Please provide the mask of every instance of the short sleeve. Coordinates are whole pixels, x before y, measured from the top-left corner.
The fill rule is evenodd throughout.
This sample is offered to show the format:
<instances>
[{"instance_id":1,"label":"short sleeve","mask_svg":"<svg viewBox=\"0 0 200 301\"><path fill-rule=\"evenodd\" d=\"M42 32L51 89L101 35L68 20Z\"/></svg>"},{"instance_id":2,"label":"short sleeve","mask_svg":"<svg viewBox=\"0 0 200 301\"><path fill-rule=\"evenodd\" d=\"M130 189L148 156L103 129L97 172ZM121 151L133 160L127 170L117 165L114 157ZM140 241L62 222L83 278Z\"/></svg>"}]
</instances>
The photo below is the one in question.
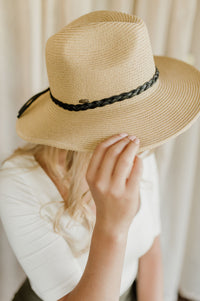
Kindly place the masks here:
<instances>
[{"instance_id":1,"label":"short sleeve","mask_svg":"<svg viewBox=\"0 0 200 301\"><path fill-rule=\"evenodd\" d=\"M82 275L81 269L69 246L63 237L53 231L53 226L41 218L39 213L40 205L37 201L36 196L28 185L24 183L24 179L17 175L9 175L0 170L0 215L2 223L10 245L14 252L18 261L29 279L32 288L39 297L45 301L54 301L60 299L72 290L78 283Z\"/></svg>"},{"instance_id":2,"label":"short sleeve","mask_svg":"<svg viewBox=\"0 0 200 301\"><path fill-rule=\"evenodd\" d=\"M152 169L152 176L153 188L152 186L153 191L152 195L153 209L153 216L154 222L155 236L159 235L161 233L162 229L161 223L160 206L160 195L159 176L157 163L156 159L155 154L153 154Z\"/></svg>"}]
</instances>

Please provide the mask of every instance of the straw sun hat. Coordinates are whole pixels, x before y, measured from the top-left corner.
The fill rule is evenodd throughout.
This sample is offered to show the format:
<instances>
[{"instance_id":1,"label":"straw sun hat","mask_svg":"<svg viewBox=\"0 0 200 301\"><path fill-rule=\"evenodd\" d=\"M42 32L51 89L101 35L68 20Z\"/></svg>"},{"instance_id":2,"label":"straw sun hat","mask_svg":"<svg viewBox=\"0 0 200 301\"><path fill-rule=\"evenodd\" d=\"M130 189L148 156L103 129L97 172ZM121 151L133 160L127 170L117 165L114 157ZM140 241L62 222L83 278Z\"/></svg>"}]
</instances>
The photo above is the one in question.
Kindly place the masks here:
<instances>
[{"instance_id":1,"label":"straw sun hat","mask_svg":"<svg viewBox=\"0 0 200 301\"><path fill-rule=\"evenodd\" d=\"M200 72L192 66L182 61L164 56L153 56L151 45L147 29L143 20L137 16L115 11L101 10L86 14L71 22L47 40L46 49L46 62L49 84L49 88L35 95L25 103L19 111L16 122L16 131L20 138L32 143L43 144L65 149L84 151L93 151L96 145L112 135L123 132L136 135L140 140L140 146L138 153L158 146L179 135L189 128L197 119L200 115Z\"/></svg>"}]
</instances>

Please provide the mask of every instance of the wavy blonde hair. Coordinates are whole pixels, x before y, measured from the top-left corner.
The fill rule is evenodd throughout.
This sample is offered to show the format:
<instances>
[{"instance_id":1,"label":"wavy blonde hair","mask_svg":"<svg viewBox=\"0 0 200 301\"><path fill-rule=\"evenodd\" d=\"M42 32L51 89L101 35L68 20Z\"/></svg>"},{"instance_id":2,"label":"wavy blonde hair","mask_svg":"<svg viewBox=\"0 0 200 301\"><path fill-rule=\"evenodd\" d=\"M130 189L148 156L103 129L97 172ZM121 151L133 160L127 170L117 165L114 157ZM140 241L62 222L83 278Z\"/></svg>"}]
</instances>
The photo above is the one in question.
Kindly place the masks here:
<instances>
[{"instance_id":1,"label":"wavy blonde hair","mask_svg":"<svg viewBox=\"0 0 200 301\"><path fill-rule=\"evenodd\" d=\"M67 196L63 196L61 201L51 201L42 205L39 212L41 217L45 218L41 215L41 211L44 207L56 202L60 202L61 206L56 212L53 223L53 228L55 232L60 234L65 238L76 257L78 257L89 250L91 241L90 237L93 231L95 223L95 217L89 205L90 201L93 199L89 189L83 192L80 188L83 177L85 177L88 165L93 153L94 152L84 152L69 150L65 150L46 145L27 143L24 146L16 148L11 155L7 157L3 160L2 164L7 161L17 156L26 155L35 156L39 154L48 170L54 177L58 179L62 186L67 189L68 193ZM66 211L71 218L84 226L89 232L89 234L86 246L80 250L75 247L75 240L70 235L68 230L68 234L60 228L60 218ZM64 173L61 174L61 171L59 163L60 153L64 151L65 153ZM90 194L89 201L86 201L85 197L88 192ZM151 149L146 156L149 156L155 149ZM38 167L38 162L31 168L34 169ZM142 181L147 182L143 178Z\"/></svg>"}]
</instances>

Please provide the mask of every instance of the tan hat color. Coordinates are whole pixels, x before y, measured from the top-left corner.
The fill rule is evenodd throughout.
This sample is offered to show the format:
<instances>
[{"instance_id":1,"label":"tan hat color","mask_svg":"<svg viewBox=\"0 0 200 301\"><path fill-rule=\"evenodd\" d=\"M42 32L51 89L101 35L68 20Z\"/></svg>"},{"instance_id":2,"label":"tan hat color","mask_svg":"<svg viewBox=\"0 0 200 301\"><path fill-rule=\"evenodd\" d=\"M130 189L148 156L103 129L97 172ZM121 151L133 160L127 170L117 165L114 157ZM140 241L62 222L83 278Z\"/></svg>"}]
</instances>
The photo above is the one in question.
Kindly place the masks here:
<instances>
[{"instance_id":1,"label":"tan hat color","mask_svg":"<svg viewBox=\"0 0 200 301\"><path fill-rule=\"evenodd\" d=\"M26 102L19 112L16 124L16 131L20 138L32 143L43 144L65 149L84 151L93 151L96 145L112 135L123 132L136 135L140 140L140 147L138 152L149 150L166 142L171 138L179 135L188 129L200 115L200 72L192 66L180 60L162 56L153 56L148 32L144 21L139 17L120 12L102 10L89 13L82 16L68 24L57 33L49 38L46 45L46 63L49 82L49 88L34 96Z\"/></svg>"}]
</instances>

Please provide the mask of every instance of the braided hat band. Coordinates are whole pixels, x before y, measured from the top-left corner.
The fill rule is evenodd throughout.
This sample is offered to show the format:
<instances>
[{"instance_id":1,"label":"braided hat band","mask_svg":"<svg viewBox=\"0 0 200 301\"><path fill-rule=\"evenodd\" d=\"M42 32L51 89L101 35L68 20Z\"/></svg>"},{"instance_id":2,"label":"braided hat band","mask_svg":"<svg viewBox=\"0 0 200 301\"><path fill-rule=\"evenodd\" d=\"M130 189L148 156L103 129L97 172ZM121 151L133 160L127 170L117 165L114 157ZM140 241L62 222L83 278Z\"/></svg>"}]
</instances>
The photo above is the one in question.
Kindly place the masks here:
<instances>
[{"instance_id":1,"label":"braided hat band","mask_svg":"<svg viewBox=\"0 0 200 301\"><path fill-rule=\"evenodd\" d=\"M49 87L46 89L30 98L21 108L18 113L17 118L20 118L24 111L30 106L32 102L36 100L39 96L48 91L50 91L51 100L56 104L64 109L71 111L78 111L82 110L93 109L97 107L103 107L103 106L127 99L132 98L132 97L140 94L145 91L149 88L156 82L159 77L159 71L157 67L156 66L155 71L155 72L152 78L148 81L136 88L128 92L126 92L106 98L97 101L97 100L90 103L88 99L79 100L79 102L85 102L87 103L79 104L75 105L62 102L54 97L51 92Z\"/></svg>"}]
</instances>

